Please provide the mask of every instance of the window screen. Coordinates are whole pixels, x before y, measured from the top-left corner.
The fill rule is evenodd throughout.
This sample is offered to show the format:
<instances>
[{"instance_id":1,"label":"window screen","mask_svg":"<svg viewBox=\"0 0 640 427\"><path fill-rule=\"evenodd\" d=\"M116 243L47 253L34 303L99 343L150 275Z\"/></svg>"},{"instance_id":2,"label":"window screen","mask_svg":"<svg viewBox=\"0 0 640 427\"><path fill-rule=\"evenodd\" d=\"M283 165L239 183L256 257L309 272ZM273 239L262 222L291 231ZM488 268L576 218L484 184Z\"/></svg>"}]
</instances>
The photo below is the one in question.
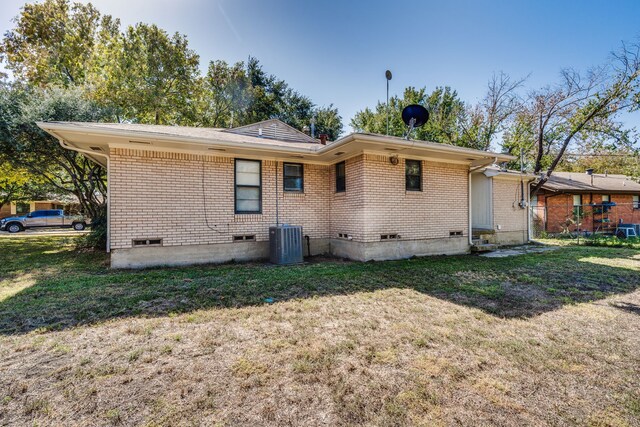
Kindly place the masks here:
<instances>
[{"instance_id":1,"label":"window screen","mask_svg":"<svg viewBox=\"0 0 640 427\"><path fill-rule=\"evenodd\" d=\"M346 169L345 162L341 162L337 164L336 165L336 192L345 192L346 190Z\"/></svg>"},{"instance_id":2,"label":"window screen","mask_svg":"<svg viewBox=\"0 0 640 427\"><path fill-rule=\"evenodd\" d=\"M417 160L406 160L405 163L406 185L406 191L422 191L422 178L421 161Z\"/></svg>"},{"instance_id":3,"label":"window screen","mask_svg":"<svg viewBox=\"0 0 640 427\"><path fill-rule=\"evenodd\" d=\"M235 213L261 213L261 162L252 160L241 160L237 159L235 162Z\"/></svg>"},{"instance_id":4,"label":"window screen","mask_svg":"<svg viewBox=\"0 0 640 427\"><path fill-rule=\"evenodd\" d=\"M297 192L303 192L304 190L303 164L284 163L284 191Z\"/></svg>"}]
</instances>

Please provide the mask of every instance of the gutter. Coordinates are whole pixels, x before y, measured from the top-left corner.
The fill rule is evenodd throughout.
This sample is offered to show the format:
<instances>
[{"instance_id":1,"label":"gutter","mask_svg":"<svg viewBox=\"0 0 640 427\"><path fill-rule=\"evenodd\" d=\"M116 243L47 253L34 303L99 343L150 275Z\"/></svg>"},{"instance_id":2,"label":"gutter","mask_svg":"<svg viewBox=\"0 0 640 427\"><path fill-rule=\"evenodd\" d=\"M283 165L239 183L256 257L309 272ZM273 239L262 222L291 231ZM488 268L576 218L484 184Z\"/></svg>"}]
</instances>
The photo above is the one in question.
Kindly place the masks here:
<instances>
[{"instance_id":1,"label":"gutter","mask_svg":"<svg viewBox=\"0 0 640 427\"><path fill-rule=\"evenodd\" d=\"M87 155L92 155L101 156L105 158L107 163L107 192L106 196L107 222L106 245L106 252L110 253L111 232L110 213L110 187L111 189L110 180L110 158L107 154L99 153L82 149L69 145L60 137L53 132L51 132L58 140L60 145L65 149L67 149L81 153Z\"/></svg>"},{"instance_id":2,"label":"gutter","mask_svg":"<svg viewBox=\"0 0 640 427\"><path fill-rule=\"evenodd\" d=\"M96 129L90 133L87 129L73 123L65 124L58 122L35 122L40 128L53 134L57 130L63 130L81 135L97 135L130 138L143 137L148 141L169 142L180 141L208 147L209 148L217 146L228 148L241 148L273 151L278 153L303 154L314 156L320 156L353 141L362 141L380 145L391 146L402 148L424 148L434 152L441 153L464 155L475 157L479 160L491 158L493 162L499 159L503 161L514 160L515 156L499 154L466 148L424 141L406 140L398 138L356 133L352 133L330 144L306 148L271 145L267 145L261 142L241 142L213 141L205 138L189 136L166 135L152 132L133 133L129 131L109 129Z\"/></svg>"}]
</instances>

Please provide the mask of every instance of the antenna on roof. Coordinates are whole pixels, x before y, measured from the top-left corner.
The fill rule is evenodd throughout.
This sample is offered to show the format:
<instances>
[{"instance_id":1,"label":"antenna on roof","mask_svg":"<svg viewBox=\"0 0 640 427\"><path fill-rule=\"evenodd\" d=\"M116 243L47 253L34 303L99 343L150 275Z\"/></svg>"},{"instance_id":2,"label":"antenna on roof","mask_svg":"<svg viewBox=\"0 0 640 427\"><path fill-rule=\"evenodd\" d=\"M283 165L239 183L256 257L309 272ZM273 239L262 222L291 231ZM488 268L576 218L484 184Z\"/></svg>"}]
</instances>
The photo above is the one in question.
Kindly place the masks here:
<instances>
[{"instance_id":1,"label":"antenna on roof","mask_svg":"<svg viewBox=\"0 0 640 427\"><path fill-rule=\"evenodd\" d=\"M316 118L315 114L311 117L310 124L310 136L313 138L315 138L315 132Z\"/></svg>"},{"instance_id":2,"label":"antenna on roof","mask_svg":"<svg viewBox=\"0 0 640 427\"><path fill-rule=\"evenodd\" d=\"M386 112L387 118L386 135L389 135L389 82L392 78L392 74L390 70L386 70L385 74L387 86L386 89L387 89L386 96Z\"/></svg>"},{"instance_id":3,"label":"antenna on roof","mask_svg":"<svg viewBox=\"0 0 640 427\"><path fill-rule=\"evenodd\" d=\"M414 128L421 127L427 122L429 118L429 114L427 110L422 106L417 104L413 104L404 108L402 112L402 120L408 127L405 139L410 139L410 135Z\"/></svg>"}]
</instances>

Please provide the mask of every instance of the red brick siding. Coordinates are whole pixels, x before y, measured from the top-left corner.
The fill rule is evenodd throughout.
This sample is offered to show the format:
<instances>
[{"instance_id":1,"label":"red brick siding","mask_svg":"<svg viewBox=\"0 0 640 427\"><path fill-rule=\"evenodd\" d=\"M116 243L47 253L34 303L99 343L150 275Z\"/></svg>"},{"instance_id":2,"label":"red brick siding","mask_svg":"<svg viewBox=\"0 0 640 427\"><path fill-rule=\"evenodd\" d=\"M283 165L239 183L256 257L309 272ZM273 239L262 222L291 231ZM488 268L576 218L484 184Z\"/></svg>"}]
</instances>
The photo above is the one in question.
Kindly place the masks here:
<instances>
[{"instance_id":1,"label":"red brick siding","mask_svg":"<svg viewBox=\"0 0 640 427\"><path fill-rule=\"evenodd\" d=\"M538 195L538 206L545 208L546 218L546 232L561 232L563 223L569 218L573 218L573 194L557 194L546 192L540 192ZM640 223L640 210L634 209L632 205L633 199L631 194L610 194L610 201L616 203L616 206L612 207L609 216L612 225L620 222L627 223ZM593 208L585 205L602 203L602 194L592 194L588 193L582 195L582 200L583 208L580 226L573 225L568 228L571 230L579 229L589 231L596 231L599 225L593 223Z\"/></svg>"}]
</instances>

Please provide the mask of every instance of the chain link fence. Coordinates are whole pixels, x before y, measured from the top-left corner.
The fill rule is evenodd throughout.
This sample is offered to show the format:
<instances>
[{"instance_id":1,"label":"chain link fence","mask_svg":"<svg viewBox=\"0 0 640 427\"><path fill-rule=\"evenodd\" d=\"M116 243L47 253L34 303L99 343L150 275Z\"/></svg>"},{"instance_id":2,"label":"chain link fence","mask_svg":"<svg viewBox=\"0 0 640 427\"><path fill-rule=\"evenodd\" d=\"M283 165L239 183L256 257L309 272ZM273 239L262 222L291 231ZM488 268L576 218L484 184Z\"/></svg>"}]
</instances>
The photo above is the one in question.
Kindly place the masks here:
<instances>
[{"instance_id":1,"label":"chain link fence","mask_svg":"<svg viewBox=\"0 0 640 427\"><path fill-rule=\"evenodd\" d=\"M631 203L616 203L605 202L598 204L570 204L530 205L531 223L533 238L573 237L616 236L620 238L635 238L640 237L640 206L637 202Z\"/></svg>"}]
</instances>

